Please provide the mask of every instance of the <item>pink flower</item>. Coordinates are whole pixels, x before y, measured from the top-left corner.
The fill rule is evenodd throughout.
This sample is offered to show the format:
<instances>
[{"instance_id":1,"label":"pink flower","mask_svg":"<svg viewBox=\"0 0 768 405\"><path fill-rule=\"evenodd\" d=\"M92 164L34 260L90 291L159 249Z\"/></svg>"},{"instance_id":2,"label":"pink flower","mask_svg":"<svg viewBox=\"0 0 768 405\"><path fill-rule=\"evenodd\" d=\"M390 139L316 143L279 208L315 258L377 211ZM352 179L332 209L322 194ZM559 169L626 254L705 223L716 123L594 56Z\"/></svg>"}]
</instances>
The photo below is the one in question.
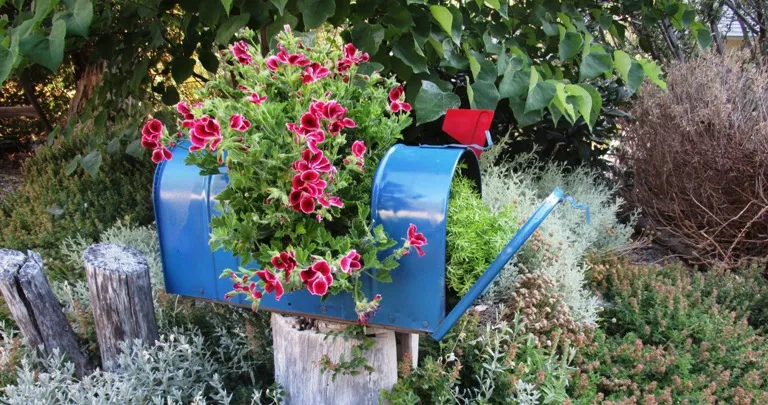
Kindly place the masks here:
<instances>
[{"instance_id":1,"label":"pink flower","mask_svg":"<svg viewBox=\"0 0 768 405\"><path fill-rule=\"evenodd\" d=\"M368 53L360 53L352 43L350 43L345 45L344 50L344 58L356 64L367 62L369 59Z\"/></svg>"},{"instance_id":2,"label":"pink flower","mask_svg":"<svg viewBox=\"0 0 768 405\"><path fill-rule=\"evenodd\" d=\"M208 116L204 116L195 121L194 125L189 134L192 145L189 149L192 152L204 149L209 144L211 150L215 150L222 139L220 130L220 126L216 120Z\"/></svg>"},{"instance_id":3,"label":"pink flower","mask_svg":"<svg viewBox=\"0 0 768 405\"><path fill-rule=\"evenodd\" d=\"M351 60L344 58L345 59L341 59L336 62L336 68L338 71L343 73L351 68L352 62Z\"/></svg>"},{"instance_id":4,"label":"pink flower","mask_svg":"<svg viewBox=\"0 0 768 405\"><path fill-rule=\"evenodd\" d=\"M353 154L356 158L363 159L363 156L367 149L363 141L361 140L356 140L352 145L351 149Z\"/></svg>"},{"instance_id":5,"label":"pink flower","mask_svg":"<svg viewBox=\"0 0 768 405\"><path fill-rule=\"evenodd\" d=\"M252 58L248 51L248 47L247 43L243 40L235 43L232 48L232 52L235 57L238 61L240 63L244 65L248 65L252 64Z\"/></svg>"},{"instance_id":6,"label":"pink flower","mask_svg":"<svg viewBox=\"0 0 768 405\"><path fill-rule=\"evenodd\" d=\"M308 214L312 213L315 209L315 198L304 190L293 190L289 195L289 203L295 212L302 212Z\"/></svg>"},{"instance_id":7,"label":"pink flower","mask_svg":"<svg viewBox=\"0 0 768 405\"><path fill-rule=\"evenodd\" d=\"M301 116L300 122L301 128L307 131L314 131L320 129L320 122L319 117L311 113L306 113Z\"/></svg>"},{"instance_id":8,"label":"pink flower","mask_svg":"<svg viewBox=\"0 0 768 405\"><path fill-rule=\"evenodd\" d=\"M302 153L300 160L295 161L292 165L293 170L301 172L312 170L322 173L331 172L332 167L328 158L324 155L322 151L315 153L308 149L305 149Z\"/></svg>"},{"instance_id":9,"label":"pink flower","mask_svg":"<svg viewBox=\"0 0 768 405\"><path fill-rule=\"evenodd\" d=\"M319 173L315 171L306 171L295 175L292 179L292 186L293 190L299 190L304 192L313 197L320 197L327 186L327 181L320 179Z\"/></svg>"},{"instance_id":10,"label":"pink flower","mask_svg":"<svg viewBox=\"0 0 768 405\"><path fill-rule=\"evenodd\" d=\"M382 298L380 294L377 294L370 302L366 303L358 304L358 307L356 307L356 311L358 315L358 322L361 324L366 324L375 316L376 312L380 307L380 302Z\"/></svg>"},{"instance_id":11,"label":"pink flower","mask_svg":"<svg viewBox=\"0 0 768 405\"><path fill-rule=\"evenodd\" d=\"M412 108L410 104L401 100L404 93L403 87L400 86L390 91L389 95L390 105L390 110L395 113L401 111L410 112Z\"/></svg>"},{"instance_id":12,"label":"pink flower","mask_svg":"<svg viewBox=\"0 0 768 405\"><path fill-rule=\"evenodd\" d=\"M178 103L177 102L176 108L179 113L184 117L184 121L190 120L194 120L194 116L191 111L189 107L186 103L182 102Z\"/></svg>"},{"instance_id":13,"label":"pink flower","mask_svg":"<svg viewBox=\"0 0 768 405\"><path fill-rule=\"evenodd\" d=\"M319 260L308 268L300 272L300 277L307 287L308 291L312 294L321 296L327 293L328 289L333 283L333 278L331 274L331 269L328 263L324 260Z\"/></svg>"},{"instance_id":14,"label":"pink flower","mask_svg":"<svg viewBox=\"0 0 768 405\"><path fill-rule=\"evenodd\" d=\"M361 262L360 264L361 256L354 249L350 251L340 259L340 267L342 271L346 273L351 274L355 271L361 269Z\"/></svg>"},{"instance_id":15,"label":"pink flower","mask_svg":"<svg viewBox=\"0 0 768 405\"><path fill-rule=\"evenodd\" d=\"M233 114L231 117L229 122L230 128L240 132L244 132L248 130L251 125L250 121L246 119L243 115L237 114Z\"/></svg>"},{"instance_id":16,"label":"pink flower","mask_svg":"<svg viewBox=\"0 0 768 405\"><path fill-rule=\"evenodd\" d=\"M172 160L172 154L170 150L163 146L159 146L153 151L151 159L154 163L158 164L164 160Z\"/></svg>"},{"instance_id":17,"label":"pink flower","mask_svg":"<svg viewBox=\"0 0 768 405\"><path fill-rule=\"evenodd\" d=\"M406 254L410 253L410 247L415 248L417 252L420 257L425 255L422 247L427 244L427 240L425 236L421 233L417 232L417 228L415 224L410 224L407 233L407 239L405 247L409 249L404 253Z\"/></svg>"},{"instance_id":18,"label":"pink flower","mask_svg":"<svg viewBox=\"0 0 768 405\"><path fill-rule=\"evenodd\" d=\"M271 71L277 71L279 67L280 59L276 56L271 56L266 60L265 64L267 68Z\"/></svg>"},{"instance_id":19,"label":"pink flower","mask_svg":"<svg viewBox=\"0 0 768 405\"><path fill-rule=\"evenodd\" d=\"M163 126L162 122L156 119L152 119L146 123L142 129L142 136L148 139L157 140L162 136Z\"/></svg>"},{"instance_id":20,"label":"pink flower","mask_svg":"<svg viewBox=\"0 0 768 405\"><path fill-rule=\"evenodd\" d=\"M316 130L308 133L304 136L307 141L307 145L310 151L314 153L319 153L320 151L317 146L319 144L325 142L325 135L324 131L320 130Z\"/></svg>"},{"instance_id":21,"label":"pink flower","mask_svg":"<svg viewBox=\"0 0 768 405\"><path fill-rule=\"evenodd\" d=\"M314 82L323 78L330 74L330 70L316 62L306 67L302 73L302 78L303 84L308 84Z\"/></svg>"},{"instance_id":22,"label":"pink flower","mask_svg":"<svg viewBox=\"0 0 768 405\"><path fill-rule=\"evenodd\" d=\"M279 301L284 293L284 289L280 281L274 273L270 272L269 268L265 268L264 270L254 273L265 283L264 292L269 293L275 292L275 299Z\"/></svg>"},{"instance_id":23,"label":"pink flower","mask_svg":"<svg viewBox=\"0 0 768 405\"><path fill-rule=\"evenodd\" d=\"M332 206L343 208L344 205L340 198L336 196L329 197L325 196L317 198L317 201L320 205L326 208L328 208Z\"/></svg>"},{"instance_id":24,"label":"pink flower","mask_svg":"<svg viewBox=\"0 0 768 405\"><path fill-rule=\"evenodd\" d=\"M256 93L254 92L246 99L251 102L257 105L261 105L262 104L267 100L267 96L260 96Z\"/></svg>"},{"instance_id":25,"label":"pink flower","mask_svg":"<svg viewBox=\"0 0 768 405\"><path fill-rule=\"evenodd\" d=\"M325 104L323 118L330 119L334 119L338 120L343 118L348 110L342 106L335 100L332 100Z\"/></svg>"},{"instance_id":26,"label":"pink flower","mask_svg":"<svg viewBox=\"0 0 768 405\"><path fill-rule=\"evenodd\" d=\"M292 54L287 56L287 63L291 65L292 66L297 66L302 67L310 65L311 61L303 54Z\"/></svg>"},{"instance_id":27,"label":"pink flower","mask_svg":"<svg viewBox=\"0 0 768 405\"><path fill-rule=\"evenodd\" d=\"M272 265L277 269L283 271L285 275L285 281L288 282L290 278L291 272L299 265L295 257L295 252L292 250L290 250L285 252L281 252L277 255L273 256L271 260Z\"/></svg>"}]
</instances>

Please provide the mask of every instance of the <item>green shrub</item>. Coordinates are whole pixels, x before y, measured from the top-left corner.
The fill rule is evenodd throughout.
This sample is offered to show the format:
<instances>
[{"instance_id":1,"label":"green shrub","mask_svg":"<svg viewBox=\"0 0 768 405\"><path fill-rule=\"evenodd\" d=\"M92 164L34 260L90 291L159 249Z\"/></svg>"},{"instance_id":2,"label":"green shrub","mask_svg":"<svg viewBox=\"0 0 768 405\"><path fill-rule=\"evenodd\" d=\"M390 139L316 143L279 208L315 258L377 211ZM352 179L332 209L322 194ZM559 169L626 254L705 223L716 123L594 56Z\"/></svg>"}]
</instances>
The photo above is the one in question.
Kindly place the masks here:
<instances>
[{"instance_id":1,"label":"green shrub","mask_svg":"<svg viewBox=\"0 0 768 405\"><path fill-rule=\"evenodd\" d=\"M496 257L516 231L516 221L510 205L496 215L484 204L480 195L475 189L472 181L464 177L457 177L453 183L448 208L447 231L447 261L446 266L448 286L460 296L465 294Z\"/></svg>"},{"instance_id":2,"label":"green shrub","mask_svg":"<svg viewBox=\"0 0 768 405\"><path fill-rule=\"evenodd\" d=\"M58 247L68 235L81 235L90 240L95 240L101 232L113 224L118 218L129 217L136 224L150 223L153 219L151 199L151 189L153 169L148 159L137 159L123 153L110 154L104 153L100 171L95 178L80 169L68 176L65 167L76 155L81 154L88 149L88 139L84 135L65 138L56 146L42 148L23 165L24 184L21 188L0 202L0 246L20 250L31 248L40 251L46 259L54 259L48 269L60 270Z\"/></svg>"},{"instance_id":3,"label":"green shrub","mask_svg":"<svg viewBox=\"0 0 768 405\"><path fill-rule=\"evenodd\" d=\"M400 367L400 379L390 392L382 392L382 398L395 405L408 404L511 404L564 403L568 398L566 391L573 368L568 366L576 352L572 349L565 349L563 354L536 345L532 336L523 332L523 325L516 316L510 324L500 320L481 326L475 313L464 317L438 345L432 340L422 339L422 351L429 352L415 370L410 368L410 359L406 359Z\"/></svg>"},{"instance_id":4,"label":"green shrub","mask_svg":"<svg viewBox=\"0 0 768 405\"><path fill-rule=\"evenodd\" d=\"M745 304L744 296L733 292L732 285L744 285L739 276L731 274L704 274L690 271L677 265L663 267L631 265L619 259L594 264L592 277L595 285L607 302L602 329L596 330L592 341L579 351L575 361L580 369L574 378L573 395L582 403L601 401L633 401L649 403L712 403L716 400L723 403L766 403L768 399L768 341L747 323L749 305ZM721 296L718 292L721 287L728 292Z\"/></svg>"}]
</instances>

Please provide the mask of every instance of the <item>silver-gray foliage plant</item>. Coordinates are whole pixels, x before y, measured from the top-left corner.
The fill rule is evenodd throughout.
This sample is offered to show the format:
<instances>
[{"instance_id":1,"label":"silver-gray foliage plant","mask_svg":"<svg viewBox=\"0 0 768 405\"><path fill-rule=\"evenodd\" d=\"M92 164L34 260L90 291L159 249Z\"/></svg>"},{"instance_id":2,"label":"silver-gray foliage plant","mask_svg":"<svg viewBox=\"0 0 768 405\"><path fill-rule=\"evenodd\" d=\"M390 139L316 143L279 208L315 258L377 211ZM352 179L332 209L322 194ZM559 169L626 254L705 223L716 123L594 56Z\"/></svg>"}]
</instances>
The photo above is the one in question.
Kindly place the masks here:
<instances>
[{"instance_id":1,"label":"silver-gray foliage plant","mask_svg":"<svg viewBox=\"0 0 768 405\"><path fill-rule=\"evenodd\" d=\"M230 307L220 310L215 303L195 303L191 306L204 306L213 328L212 336L217 343L208 342L196 325L188 323L179 329L176 319L189 310L189 305L182 305L176 300L170 305L160 305L158 299L164 285L156 232L153 226L138 227L119 221L102 235L100 242L119 244L132 247L144 254L149 262L157 320L161 334L160 340L153 348L141 342L123 342L123 352L117 360L120 366L120 372L97 371L79 380L74 377L74 366L56 351L47 358L41 358L35 351L23 346L15 384L4 387L1 402L11 404L43 404L56 403L79 404L146 404L229 403L233 395L224 388L223 380L231 376L247 376L253 385L257 384L258 377L253 372L267 360L251 354L246 321L253 314L249 311ZM90 299L87 282L51 282L53 289L69 316L77 316L76 308L88 308ZM92 242L75 235L62 244L62 251L71 265L82 268L82 253ZM2 322L0 326L0 369L6 369L14 349L13 340L19 333ZM253 389L251 404L279 403L282 393L277 389ZM258 339L270 340L270 330L264 330ZM77 322L72 322L73 329L82 333Z\"/></svg>"},{"instance_id":2,"label":"silver-gray foliage plant","mask_svg":"<svg viewBox=\"0 0 768 405\"><path fill-rule=\"evenodd\" d=\"M557 282L557 293L562 294L564 302L568 305L576 321L588 325L596 325L601 302L585 286L585 257L592 250L603 251L618 250L628 246L634 227L635 215L626 223L620 223L618 217L625 201L616 196L616 188L597 182L597 173L587 168L570 169L557 163L544 164L537 161L533 154L524 154L511 163L492 164L497 156L492 152L482 158L482 194L484 202L495 212L499 212L511 204L521 220L526 219L556 187L560 187L578 202L590 206L591 222L587 225L584 211L564 203L555 209L538 228L546 246L535 250L530 242L521 250L516 259L508 264L484 299L490 302L504 301L510 294L519 276L529 272L543 273Z\"/></svg>"}]
</instances>

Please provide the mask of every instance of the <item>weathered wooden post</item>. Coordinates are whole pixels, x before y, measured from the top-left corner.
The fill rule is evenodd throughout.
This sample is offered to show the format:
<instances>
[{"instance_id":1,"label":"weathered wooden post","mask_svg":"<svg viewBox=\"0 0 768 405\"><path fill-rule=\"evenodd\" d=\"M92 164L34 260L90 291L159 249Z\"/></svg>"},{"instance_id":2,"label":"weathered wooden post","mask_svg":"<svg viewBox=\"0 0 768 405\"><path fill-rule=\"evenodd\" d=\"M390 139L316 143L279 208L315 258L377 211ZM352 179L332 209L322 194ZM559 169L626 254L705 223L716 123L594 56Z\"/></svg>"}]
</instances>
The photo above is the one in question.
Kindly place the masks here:
<instances>
[{"instance_id":1,"label":"weathered wooden post","mask_svg":"<svg viewBox=\"0 0 768 405\"><path fill-rule=\"evenodd\" d=\"M36 347L42 345L46 354L50 354L53 349L60 349L75 365L77 374L81 376L87 373L86 359L77 342L77 338L61 308L61 305L54 294L43 271L43 261L40 255L32 250L25 253L8 249L0 249L0 288L11 313L19 328L30 344Z\"/></svg>"},{"instance_id":2,"label":"weathered wooden post","mask_svg":"<svg viewBox=\"0 0 768 405\"><path fill-rule=\"evenodd\" d=\"M272 313L271 320L276 381L285 389L287 396L285 403L289 405L307 404L352 405L379 404L379 392L383 389L390 389L397 381L397 355L395 332L375 327L368 328L367 333L376 340L375 347L363 355L375 369L372 373L363 372L357 376L340 375L333 381L331 372L323 372L319 366L315 364L324 355L337 362L343 355L348 361L352 356L350 352L355 342L345 340L340 337L336 339L330 338L323 332L343 329L344 325L331 322L317 321L317 330L301 330L299 319Z\"/></svg>"},{"instance_id":3,"label":"weathered wooden post","mask_svg":"<svg viewBox=\"0 0 768 405\"><path fill-rule=\"evenodd\" d=\"M120 351L119 344L127 340L139 339L145 343L153 344L159 337L154 311L148 264L146 259L135 249L114 244L100 244L91 245L83 254L95 324L101 355L102 365L105 370L114 370L118 366L115 361Z\"/></svg>"}]
</instances>

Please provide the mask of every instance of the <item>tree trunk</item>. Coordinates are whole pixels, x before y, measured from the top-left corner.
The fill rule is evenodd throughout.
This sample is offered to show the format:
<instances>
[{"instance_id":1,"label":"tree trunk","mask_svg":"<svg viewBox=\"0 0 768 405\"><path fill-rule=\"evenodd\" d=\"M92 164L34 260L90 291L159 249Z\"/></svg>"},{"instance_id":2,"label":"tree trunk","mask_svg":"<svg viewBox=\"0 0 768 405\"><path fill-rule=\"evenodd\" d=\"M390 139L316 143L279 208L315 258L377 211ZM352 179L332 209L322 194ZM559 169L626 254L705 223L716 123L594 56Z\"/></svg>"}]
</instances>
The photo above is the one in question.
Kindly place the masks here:
<instances>
[{"instance_id":1,"label":"tree trunk","mask_svg":"<svg viewBox=\"0 0 768 405\"><path fill-rule=\"evenodd\" d=\"M27 254L14 250L0 249L0 288L11 313L18 326L30 345L34 347L42 346L45 354L50 354L57 348L74 363L77 375L84 376L88 370L85 357L80 348L75 334L61 309L61 305L55 296L44 274L42 257L37 253L29 250Z\"/></svg>"},{"instance_id":2,"label":"tree trunk","mask_svg":"<svg viewBox=\"0 0 768 405\"><path fill-rule=\"evenodd\" d=\"M85 62L78 62L73 59L75 63L76 93L70 102L68 116L68 120L80 114L83 110L87 102L90 98L95 88L99 86L102 81L102 77L105 65L104 61L99 61L95 63L77 66Z\"/></svg>"},{"instance_id":3,"label":"tree trunk","mask_svg":"<svg viewBox=\"0 0 768 405\"><path fill-rule=\"evenodd\" d=\"M665 38L669 47L670 51L677 61L682 63L685 59L685 55L683 50L677 38L673 28L671 24L667 18L662 19L662 30Z\"/></svg>"},{"instance_id":4,"label":"tree trunk","mask_svg":"<svg viewBox=\"0 0 768 405\"><path fill-rule=\"evenodd\" d=\"M308 404L323 405L354 405L379 404L379 392L383 389L390 389L397 381L397 368L395 332L371 327L368 332L375 335L376 343L375 347L364 355L375 371L368 373L364 371L357 376L339 375L334 381L330 372L323 373L316 363L325 354L333 361L338 361L342 356L349 361L354 341L346 341L342 338L332 339L321 333L325 330L340 330L344 326L328 322L318 322L320 332L310 330L300 330L298 318L272 314L271 320L276 381L286 390L287 397L284 403L288 405Z\"/></svg>"},{"instance_id":5,"label":"tree trunk","mask_svg":"<svg viewBox=\"0 0 768 405\"><path fill-rule=\"evenodd\" d=\"M101 353L102 367L106 370L116 370L119 366L115 361L120 351L120 344L124 341L132 341L138 339L145 343L154 344L159 338L158 330L155 318L149 272L147 260L135 249L113 244L100 243L90 246L83 254L97 336Z\"/></svg>"},{"instance_id":6,"label":"tree trunk","mask_svg":"<svg viewBox=\"0 0 768 405\"><path fill-rule=\"evenodd\" d=\"M20 76L20 83L27 99L34 109L39 117L45 128L47 133L53 132L53 128L44 111L37 100L36 93L34 86L31 82L29 78L28 70L25 70Z\"/></svg>"}]
</instances>

